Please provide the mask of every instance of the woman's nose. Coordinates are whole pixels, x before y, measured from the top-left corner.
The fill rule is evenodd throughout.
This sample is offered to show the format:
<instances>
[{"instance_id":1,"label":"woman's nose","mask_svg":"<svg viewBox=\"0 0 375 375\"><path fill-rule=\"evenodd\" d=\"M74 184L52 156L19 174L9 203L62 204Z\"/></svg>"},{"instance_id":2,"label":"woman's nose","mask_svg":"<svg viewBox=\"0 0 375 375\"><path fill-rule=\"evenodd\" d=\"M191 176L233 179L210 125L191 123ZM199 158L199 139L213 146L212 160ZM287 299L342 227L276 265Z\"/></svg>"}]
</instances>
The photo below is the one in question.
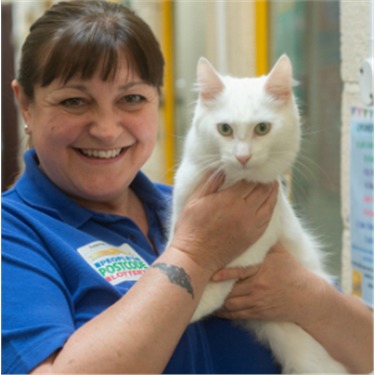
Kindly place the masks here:
<instances>
[{"instance_id":1,"label":"woman's nose","mask_svg":"<svg viewBox=\"0 0 375 375\"><path fill-rule=\"evenodd\" d=\"M121 120L115 110L108 110L97 114L95 119L91 124L89 129L90 135L105 143L111 144L115 142L123 130L123 128L121 125Z\"/></svg>"}]
</instances>

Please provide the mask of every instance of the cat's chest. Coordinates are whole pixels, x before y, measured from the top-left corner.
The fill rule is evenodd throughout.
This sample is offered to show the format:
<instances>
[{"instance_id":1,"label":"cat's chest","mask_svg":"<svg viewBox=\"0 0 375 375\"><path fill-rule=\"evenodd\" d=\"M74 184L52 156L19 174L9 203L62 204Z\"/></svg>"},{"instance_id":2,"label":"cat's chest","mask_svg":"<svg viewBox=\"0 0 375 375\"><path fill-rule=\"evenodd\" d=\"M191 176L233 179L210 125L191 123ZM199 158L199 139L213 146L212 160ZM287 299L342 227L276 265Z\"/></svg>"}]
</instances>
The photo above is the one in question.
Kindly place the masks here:
<instances>
[{"instance_id":1,"label":"cat's chest","mask_svg":"<svg viewBox=\"0 0 375 375\"><path fill-rule=\"evenodd\" d=\"M267 228L261 237L240 256L231 262L229 266L239 266L243 267L261 263L268 252L285 233L286 217L290 215L290 211L288 208L289 203L285 197L283 192L279 191L278 199L270 222ZM252 231L252 228L248 229Z\"/></svg>"}]
</instances>

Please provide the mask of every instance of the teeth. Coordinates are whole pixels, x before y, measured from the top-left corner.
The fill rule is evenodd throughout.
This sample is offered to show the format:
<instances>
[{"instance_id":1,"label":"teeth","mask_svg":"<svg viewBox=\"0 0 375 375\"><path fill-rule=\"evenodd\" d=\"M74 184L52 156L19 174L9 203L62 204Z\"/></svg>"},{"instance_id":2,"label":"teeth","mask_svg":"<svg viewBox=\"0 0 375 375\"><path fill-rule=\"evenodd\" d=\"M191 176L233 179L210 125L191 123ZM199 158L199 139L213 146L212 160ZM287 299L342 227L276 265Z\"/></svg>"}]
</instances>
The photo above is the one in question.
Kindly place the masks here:
<instances>
[{"instance_id":1,"label":"teeth","mask_svg":"<svg viewBox=\"0 0 375 375\"><path fill-rule=\"evenodd\" d=\"M119 155L121 151L121 148L117 148L119 149L109 150L101 150L83 149L79 150L85 155L89 157L99 158L102 159L108 159L113 158Z\"/></svg>"}]
</instances>

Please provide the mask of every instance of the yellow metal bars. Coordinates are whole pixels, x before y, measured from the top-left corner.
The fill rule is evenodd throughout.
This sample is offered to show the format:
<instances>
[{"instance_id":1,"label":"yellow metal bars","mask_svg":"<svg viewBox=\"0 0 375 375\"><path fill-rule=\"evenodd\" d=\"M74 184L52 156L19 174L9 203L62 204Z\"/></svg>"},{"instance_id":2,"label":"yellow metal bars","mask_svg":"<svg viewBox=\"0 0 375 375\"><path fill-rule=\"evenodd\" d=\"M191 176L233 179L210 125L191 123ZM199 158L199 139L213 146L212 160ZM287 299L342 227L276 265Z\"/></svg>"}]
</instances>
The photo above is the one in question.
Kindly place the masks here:
<instances>
[{"instance_id":1,"label":"yellow metal bars","mask_svg":"<svg viewBox=\"0 0 375 375\"><path fill-rule=\"evenodd\" d=\"M255 24L256 58L256 62L255 66L256 70L256 75L258 76L267 74L268 70L268 0L255 0Z\"/></svg>"},{"instance_id":2,"label":"yellow metal bars","mask_svg":"<svg viewBox=\"0 0 375 375\"><path fill-rule=\"evenodd\" d=\"M164 131L165 137L164 141L165 147L165 181L168 185L173 183L173 177L175 158L174 126L174 63L174 44L173 37L174 33L173 20L173 0L162 0L162 47L166 64L165 68L164 91Z\"/></svg>"},{"instance_id":3,"label":"yellow metal bars","mask_svg":"<svg viewBox=\"0 0 375 375\"><path fill-rule=\"evenodd\" d=\"M165 183L172 184L175 164L175 147L174 134L175 130L174 123L174 64L174 42L173 38L174 32L173 22L174 18L173 11L173 0L161 0L162 26L162 47L166 64L165 70L164 91L164 106L163 110L164 126L165 178ZM256 60L255 67L257 76L267 74L269 61L268 50L268 14L269 0L255 0L255 22Z\"/></svg>"}]
</instances>

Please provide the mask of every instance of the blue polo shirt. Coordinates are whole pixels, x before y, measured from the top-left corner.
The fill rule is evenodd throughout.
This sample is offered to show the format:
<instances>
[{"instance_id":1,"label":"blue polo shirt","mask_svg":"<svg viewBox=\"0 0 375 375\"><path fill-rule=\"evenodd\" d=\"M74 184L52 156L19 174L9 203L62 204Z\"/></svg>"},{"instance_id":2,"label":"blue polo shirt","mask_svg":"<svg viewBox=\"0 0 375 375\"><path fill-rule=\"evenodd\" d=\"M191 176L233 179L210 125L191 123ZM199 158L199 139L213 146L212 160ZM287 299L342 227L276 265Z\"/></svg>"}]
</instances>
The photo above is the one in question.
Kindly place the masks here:
<instances>
[{"instance_id":1,"label":"blue polo shirt","mask_svg":"<svg viewBox=\"0 0 375 375\"><path fill-rule=\"evenodd\" d=\"M82 208L55 186L39 169L36 151L32 149L25 153L26 169L14 187L2 195L2 373L27 373L63 346L69 337L81 326L119 300L143 274L147 268L158 256L134 222L126 217L99 213ZM165 370L165 373L280 373L280 368L273 360L270 351L258 343L255 338L229 321L213 317L188 326ZM159 184L152 184L141 171L132 182L132 188L144 204L149 222L149 235L159 255L163 250L166 242L165 226L171 197L171 187Z\"/></svg>"}]
</instances>

